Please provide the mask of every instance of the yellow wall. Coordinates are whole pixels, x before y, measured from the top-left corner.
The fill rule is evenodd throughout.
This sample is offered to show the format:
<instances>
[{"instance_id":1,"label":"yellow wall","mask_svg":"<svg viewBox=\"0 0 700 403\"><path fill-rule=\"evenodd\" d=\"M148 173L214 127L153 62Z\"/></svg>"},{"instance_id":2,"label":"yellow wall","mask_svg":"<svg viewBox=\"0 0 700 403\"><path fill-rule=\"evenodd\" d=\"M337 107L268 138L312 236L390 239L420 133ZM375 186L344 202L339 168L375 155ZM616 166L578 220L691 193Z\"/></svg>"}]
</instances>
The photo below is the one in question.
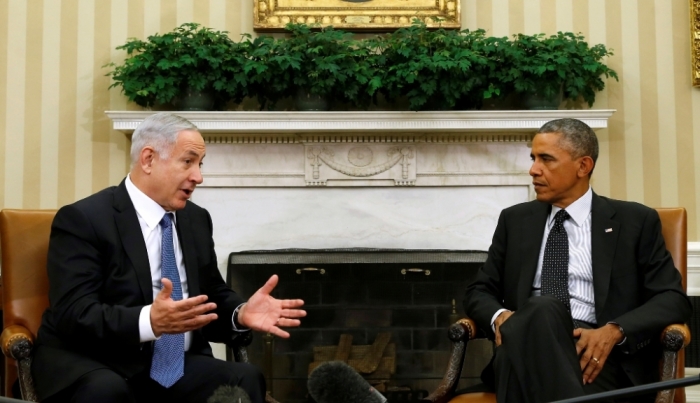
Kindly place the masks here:
<instances>
[{"instance_id":1,"label":"yellow wall","mask_svg":"<svg viewBox=\"0 0 700 403\"><path fill-rule=\"evenodd\" d=\"M243 32L252 32L252 0L0 0L0 208L56 208L120 181L128 169L128 141L122 133L112 131L104 110L139 109L126 101L117 89L106 90L110 83L103 64L124 59L124 53L113 49L131 37L143 38L157 32L165 32L182 23L194 21L216 29L229 31L235 40ZM598 131L602 152L594 177L594 188L599 194L636 201L652 206L685 206L689 211L689 241L700 241L700 172L700 112L700 89L691 88L690 69L689 4L687 0L462 0L462 27L471 29L484 28L492 35L565 31L581 32L593 43L604 43L616 51L607 63L620 74L621 82L607 81L608 88L598 95L595 107L617 109L607 130Z\"/></svg>"}]
</instances>

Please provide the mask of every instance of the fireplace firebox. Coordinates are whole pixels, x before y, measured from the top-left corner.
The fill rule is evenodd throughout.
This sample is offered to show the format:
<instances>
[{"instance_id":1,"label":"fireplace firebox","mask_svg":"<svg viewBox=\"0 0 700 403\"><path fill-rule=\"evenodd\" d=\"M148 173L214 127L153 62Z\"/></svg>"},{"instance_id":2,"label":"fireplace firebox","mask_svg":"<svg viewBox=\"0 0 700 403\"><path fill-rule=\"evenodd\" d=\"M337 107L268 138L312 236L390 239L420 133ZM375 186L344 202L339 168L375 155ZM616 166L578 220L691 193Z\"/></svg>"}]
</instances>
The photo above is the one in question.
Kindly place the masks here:
<instances>
[{"instance_id":1,"label":"fireplace firebox","mask_svg":"<svg viewBox=\"0 0 700 403\"><path fill-rule=\"evenodd\" d=\"M299 328L289 329L290 339L281 339L268 335L256 335L248 349L249 359L264 371L271 395L282 403L311 402L306 389L306 381L310 370L326 360L342 359L355 368L382 392L404 401L421 398L435 388L444 374L450 351L450 344L446 334L448 326L461 315L464 290L486 258L486 252L462 250L410 250L355 248L318 250L303 249L265 250L237 252L229 254L227 283L243 296L249 297L273 274L280 276L280 282L273 295L278 298L303 298L308 315ZM481 341L469 344L469 359L464 368L459 387L467 387L479 382L480 372L492 355L491 343Z\"/></svg>"}]
</instances>

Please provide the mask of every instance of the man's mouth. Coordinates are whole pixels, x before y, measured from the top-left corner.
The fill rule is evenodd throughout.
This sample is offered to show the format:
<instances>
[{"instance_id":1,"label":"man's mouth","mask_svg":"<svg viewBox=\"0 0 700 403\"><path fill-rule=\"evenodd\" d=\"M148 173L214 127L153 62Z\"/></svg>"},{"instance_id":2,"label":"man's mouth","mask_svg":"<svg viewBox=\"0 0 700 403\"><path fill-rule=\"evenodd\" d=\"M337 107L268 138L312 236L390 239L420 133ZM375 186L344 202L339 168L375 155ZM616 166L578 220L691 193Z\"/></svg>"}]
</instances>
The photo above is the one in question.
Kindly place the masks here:
<instances>
[{"instance_id":1,"label":"man's mouth","mask_svg":"<svg viewBox=\"0 0 700 403\"><path fill-rule=\"evenodd\" d=\"M193 188L192 190L188 189L181 189L185 194L187 197L191 196L192 192L193 194Z\"/></svg>"}]
</instances>

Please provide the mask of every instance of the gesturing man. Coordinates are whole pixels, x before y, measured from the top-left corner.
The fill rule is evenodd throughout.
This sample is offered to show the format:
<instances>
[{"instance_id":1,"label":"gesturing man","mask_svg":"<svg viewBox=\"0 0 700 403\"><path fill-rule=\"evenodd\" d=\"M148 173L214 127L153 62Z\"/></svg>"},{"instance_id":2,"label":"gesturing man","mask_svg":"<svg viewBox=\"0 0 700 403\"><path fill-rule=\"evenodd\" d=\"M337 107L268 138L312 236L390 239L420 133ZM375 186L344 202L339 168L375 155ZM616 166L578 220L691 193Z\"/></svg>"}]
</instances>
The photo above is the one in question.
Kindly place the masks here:
<instances>
[{"instance_id":1,"label":"gesturing man","mask_svg":"<svg viewBox=\"0 0 700 403\"><path fill-rule=\"evenodd\" d=\"M146 118L135 131L132 138L130 173L119 186L111 187L59 210L52 225L48 259L49 292L50 306L44 314L38 334L32 368L37 393L43 402L203 402L221 385L241 386L257 403L264 401L265 385L261 373L253 366L214 359L208 342L227 342L238 332L251 329L290 337L281 327L298 326L305 313L302 300L278 300L269 295L279 281L275 275L246 302L225 284L218 269L212 236L212 222L209 213L188 200L203 179L200 170L206 149L202 136L194 125L185 119L169 113L159 113Z\"/></svg>"},{"instance_id":2,"label":"gesturing man","mask_svg":"<svg viewBox=\"0 0 700 403\"><path fill-rule=\"evenodd\" d=\"M594 132L583 122L573 119L560 119L544 124L533 138L531 175L537 200L507 208L501 213L487 258L474 283L468 287L465 299L465 312L494 338L496 345L494 358L481 377L486 381L493 380L498 402L545 402L654 381L658 376L659 334L666 325L688 321L692 306L682 289L681 278L664 243L659 217L655 210L636 203L615 200L595 195L589 182L598 156L598 143ZM654 396L644 396L635 401L647 401Z\"/></svg>"}]
</instances>

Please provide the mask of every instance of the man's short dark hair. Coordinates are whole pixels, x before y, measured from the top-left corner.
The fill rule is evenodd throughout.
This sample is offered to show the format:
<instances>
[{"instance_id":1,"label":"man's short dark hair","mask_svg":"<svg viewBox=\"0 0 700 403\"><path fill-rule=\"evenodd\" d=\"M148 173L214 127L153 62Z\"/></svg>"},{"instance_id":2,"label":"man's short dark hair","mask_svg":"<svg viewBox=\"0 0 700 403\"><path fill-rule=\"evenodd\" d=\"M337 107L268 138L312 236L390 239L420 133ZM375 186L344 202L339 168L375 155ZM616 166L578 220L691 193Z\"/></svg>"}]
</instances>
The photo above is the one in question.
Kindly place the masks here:
<instances>
[{"instance_id":1,"label":"man's short dark hair","mask_svg":"<svg viewBox=\"0 0 700 403\"><path fill-rule=\"evenodd\" d=\"M567 118L550 121L544 124L536 133L557 133L561 135L560 146L564 148L571 154L572 158L577 158L585 156L590 156L595 164L597 160L599 152L599 147L597 138L593 130L586 124L580 120Z\"/></svg>"}]
</instances>

